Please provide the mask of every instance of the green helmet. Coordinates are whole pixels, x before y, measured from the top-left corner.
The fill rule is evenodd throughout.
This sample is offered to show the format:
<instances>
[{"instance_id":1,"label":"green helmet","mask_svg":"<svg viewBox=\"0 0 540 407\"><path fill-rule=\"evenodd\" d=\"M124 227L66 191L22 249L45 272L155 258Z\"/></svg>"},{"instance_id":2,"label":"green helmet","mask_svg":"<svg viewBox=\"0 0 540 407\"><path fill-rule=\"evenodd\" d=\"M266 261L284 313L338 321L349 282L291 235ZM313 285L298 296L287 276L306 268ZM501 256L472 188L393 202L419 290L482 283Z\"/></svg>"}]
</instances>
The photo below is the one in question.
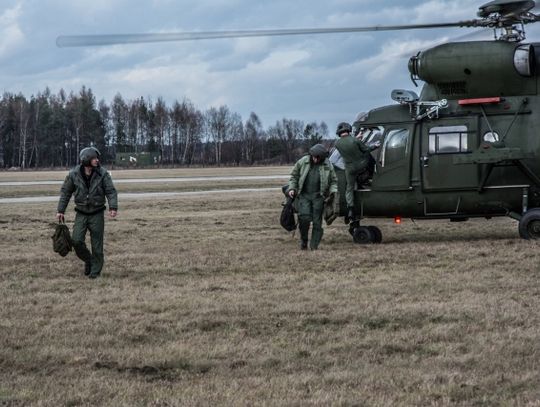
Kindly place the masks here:
<instances>
[{"instance_id":1,"label":"green helmet","mask_svg":"<svg viewBox=\"0 0 540 407\"><path fill-rule=\"evenodd\" d=\"M87 147L80 151L80 161L83 166L90 166L91 164L92 159L98 158L99 160L100 156L100 153L98 149L94 147Z\"/></svg>"},{"instance_id":2,"label":"green helmet","mask_svg":"<svg viewBox=\"0 0 540 407\"><path fill-rule=\"evenodd\" d=\"M339 136L343 133L347 132L350 133L352 132L352 128L350 124L346 122L343 122L338 124L336 132L336 135Z\"/></svg>"},{"instance_id":3,"label":"green helmet","mask_svg":"<svg viewBox=\"0 0 540 407\"><path fill-rule=\"evenodd\" d=\"M310 148L309 153L311 156L318 157L322 160L326 159L328 156L328 150L321 144L316 144Z\"/></svg>"}]
</instances>

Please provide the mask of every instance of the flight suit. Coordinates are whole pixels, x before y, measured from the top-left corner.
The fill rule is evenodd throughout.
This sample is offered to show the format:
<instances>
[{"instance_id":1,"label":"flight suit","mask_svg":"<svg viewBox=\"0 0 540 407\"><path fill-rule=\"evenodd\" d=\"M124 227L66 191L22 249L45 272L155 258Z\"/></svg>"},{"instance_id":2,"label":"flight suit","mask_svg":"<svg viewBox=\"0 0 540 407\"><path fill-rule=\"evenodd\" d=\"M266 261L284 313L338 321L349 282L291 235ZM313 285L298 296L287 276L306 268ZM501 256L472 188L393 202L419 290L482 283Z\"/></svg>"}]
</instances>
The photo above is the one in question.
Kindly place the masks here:
<instances>
[{"instance_id":1,"label":"flight suit","mask_svg":"<svg viewBox=\"0 0 540 407\"><path fill-rule=\"evenodd\" d=\"M84 175L84 166L80 165L70 171L63 184L57 210L58 213L64 213L73 194L74 198L76 215L72 233L73 246L78 257L91 267L89 271L91 275L100 275L104 262L103 246L104 232L104 223L105 199L107 198L110 210L118 210L117 193L109 173L103 167L95 167L89 179ZM86 231L90 231L91 244L92 252L88 250L85 241Z\"/></svg>"},{"instance_id":2,"label":"flight suit","mask_svg":"<svg viewBox=\"0 0 540 407\"><path fill-rule=\"evenodd\" d=\"M325 200L330 194L337 193L337 178L332 165L327 158L318 164L314 164L309 155L300 159L294 166L289 183L289 190L297 190L296 208L298 212L299 229L302 241L307 242L309 237L309 232L310 224L313 223L310 245L311 250L317 250L323 235L322 219L324 211Z\"/></svg>"},{"instance_id":3,"label":"flight suit","mask_svg":"<svg viewBox=\"0 0 540 407\"><path fill-rule=\"evenodd\" d=\"M341 155L345 164L346 188L346 199L348 208L354 208L354 191L356 183L356 179L358 175L367 169L370 161L370 152L378 147L369 147L359 139L357 139L351 135L339 138L334 145Z\"/></svg>"}]
</instances>

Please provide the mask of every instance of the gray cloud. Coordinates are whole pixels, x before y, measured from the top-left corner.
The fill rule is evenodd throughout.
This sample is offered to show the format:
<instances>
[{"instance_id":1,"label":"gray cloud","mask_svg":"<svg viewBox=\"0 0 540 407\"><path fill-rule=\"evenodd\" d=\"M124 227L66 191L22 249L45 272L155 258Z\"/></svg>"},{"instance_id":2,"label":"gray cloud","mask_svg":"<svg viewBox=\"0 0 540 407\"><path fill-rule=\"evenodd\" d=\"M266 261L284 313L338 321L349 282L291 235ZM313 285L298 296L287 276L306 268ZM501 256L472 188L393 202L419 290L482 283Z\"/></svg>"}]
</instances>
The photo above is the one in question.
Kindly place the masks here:
<instances>
[{"instance_id":1,"label":"gray cloud","mask_svg":"<svg viewBox=\"0 0 540 407\"><path fill-rule=\"evenodd\" d=\"M447 30L313 36L281 38L236 39L122 46L60 49L55 46L55 36L69 34L95 34L274 28L294 28L438 22L473 18L481 2L470 0L415 0L405 1L330 0L317 4L308 0L261 2L242 0L154 0L150 1L106 0L3 0L0 12L0 81L4 91L19 92L29 96L48 87L55 93L60 89L77 92L82 85L92 88L98 99L111 100L118 91L126 98L149 97L154 101L161 96L169 103L188 97L202 110L224 103L245 118L254 110L267 126L284 117L327 122L331 128L339 121L352 120L357 112L390 103L389 94L393 88L411 88L407 67L408 55L435 42L464 34L458 29Z\"/></svg>"}]
</instances>

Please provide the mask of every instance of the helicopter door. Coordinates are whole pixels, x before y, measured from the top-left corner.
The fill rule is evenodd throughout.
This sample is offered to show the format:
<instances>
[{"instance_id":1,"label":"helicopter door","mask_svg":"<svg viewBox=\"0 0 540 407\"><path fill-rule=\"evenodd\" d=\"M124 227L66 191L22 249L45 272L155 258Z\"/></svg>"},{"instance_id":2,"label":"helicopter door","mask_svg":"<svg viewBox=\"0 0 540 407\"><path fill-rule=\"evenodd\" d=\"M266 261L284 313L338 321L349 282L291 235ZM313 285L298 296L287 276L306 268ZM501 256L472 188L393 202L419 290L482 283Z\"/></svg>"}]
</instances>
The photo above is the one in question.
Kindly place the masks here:
<instances>
[{"instance_id":1,"label":"helicopter door","mask_svg":"<svg viewBox=\"0 0 540 407\"><path fill-rule=\"evenodd\" d=\"M423 190L451 190L474 189L478 187L479 179L479 170L476 164L455 164L455 157L471 153L478 145L477 119L452 119L438 120L434 122L424 123L422 127L422 141L420 162L422 177Z\"/></svg>"},{"instance_id":2,"label":"helicopter door","mask_svg":"<svg viewBox=\"0 0 540 407\"><path fill-rule=\"evenodd\" d=\"M411 126L389 126L384 129L384 136L381 147L373 153L377 155L377 160L376 172L373 185L378 190L408 190L410 187L410 171L412 138L412 130Z\"/></svg>"}]
</instances>

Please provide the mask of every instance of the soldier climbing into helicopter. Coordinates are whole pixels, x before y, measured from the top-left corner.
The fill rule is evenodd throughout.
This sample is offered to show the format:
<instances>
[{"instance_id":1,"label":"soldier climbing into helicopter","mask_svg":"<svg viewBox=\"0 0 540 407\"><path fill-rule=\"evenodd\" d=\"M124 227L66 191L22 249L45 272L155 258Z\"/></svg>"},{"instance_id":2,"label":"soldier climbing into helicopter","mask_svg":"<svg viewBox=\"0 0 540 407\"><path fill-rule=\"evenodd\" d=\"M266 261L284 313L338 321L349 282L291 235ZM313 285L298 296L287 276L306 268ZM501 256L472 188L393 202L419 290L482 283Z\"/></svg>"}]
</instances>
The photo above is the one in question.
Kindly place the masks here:
<instances>
[{"instance_id":1,"label":"soldier climbing into helicopter","mask_svg":"<svg viewBox=\"0 0 540 407\"><path fill-rule=\"evenodd\" d=\"M363 179L369 179L369 170L371 158L370 152L380 147L380 141L368 146L359 138L352 136L352 128L349 123L343 122L337 126L336 134L339 138L336 143L335 147L341 156L343 160L345 168L346 184L346 199L348 212L346 219L347 223L357 221L354 203L354 193L357 177L366 173Z\"/></svg>"},{"instance_id":2,"label":"soldier climbing into helicopter","mask_svg":"<svg viewBox=\"0 0 540 407\"><path fill-rule=\"evenodd\" d=\"M294 166L292 171L287 193L291 198L295 198L296 207L298 214L299 228L301 237L300 250L307 250L308 246L310 223L313 227L309 244L311 250L317 250L323 235L322 221L325 204L331 205L336 196L338 190L337 179L334 169L328 158L328 151L322 144L317 144L309 149L309 154L299 159Z\"/></svg>"}]
</instances>

